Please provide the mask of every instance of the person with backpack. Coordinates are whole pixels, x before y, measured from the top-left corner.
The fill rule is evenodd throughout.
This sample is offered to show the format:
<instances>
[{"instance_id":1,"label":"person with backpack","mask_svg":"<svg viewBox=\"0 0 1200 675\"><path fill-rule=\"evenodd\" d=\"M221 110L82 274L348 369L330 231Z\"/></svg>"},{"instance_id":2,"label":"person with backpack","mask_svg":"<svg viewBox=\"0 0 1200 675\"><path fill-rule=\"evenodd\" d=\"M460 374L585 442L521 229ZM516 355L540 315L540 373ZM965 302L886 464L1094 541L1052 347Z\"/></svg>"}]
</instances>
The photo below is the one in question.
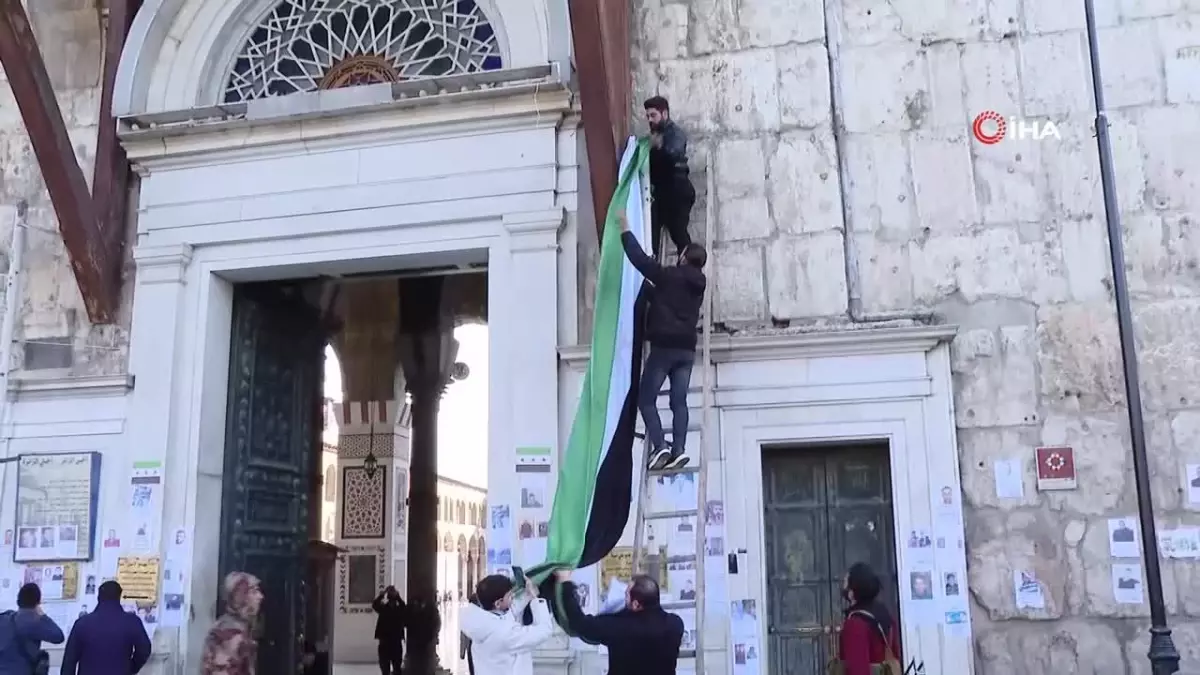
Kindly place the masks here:
<instances>
[{"instance_id":1,"label":"person with backpack","mask_svg":"<svg viewBox=\"0 0 1200 675\"><path fill-rule=\"evenodd\" d=\"M99 585L96 609L77 620L72 628L64 651L60 675L137 675L148 661L153 647L141 620L134 614L126 611L121 604L122 587L113 579Z\"/></svg>"},{"instance_id":2,"label":"person with backpack","mask_svg":"<svg viewBox=\"0 0 1200 675\"><path fill-rule=\"evenodd\" d=\"M27 583L19 589L17 597L18 610L4 612L0 617L0 675L46 675L49 671L49 658L47 653L41 649L41 643L61 644L66 640L62 630L50 617L46 616L41 606L41 589L36 583Z\"/></svg>"},{"instance_id":3,"label":"person with backpack","mask_svg":"<svg viewBox=\"0 0 1200 675\"><path fill-rule=\"evenodd\" d=\"M840 671L842 675L902 675L899 630L893 614L879 599L883 583L867 563L858 562L850 567L843 581L842 594L848 605L839 638L839 651Z\"/></svg>"}]
</instances>

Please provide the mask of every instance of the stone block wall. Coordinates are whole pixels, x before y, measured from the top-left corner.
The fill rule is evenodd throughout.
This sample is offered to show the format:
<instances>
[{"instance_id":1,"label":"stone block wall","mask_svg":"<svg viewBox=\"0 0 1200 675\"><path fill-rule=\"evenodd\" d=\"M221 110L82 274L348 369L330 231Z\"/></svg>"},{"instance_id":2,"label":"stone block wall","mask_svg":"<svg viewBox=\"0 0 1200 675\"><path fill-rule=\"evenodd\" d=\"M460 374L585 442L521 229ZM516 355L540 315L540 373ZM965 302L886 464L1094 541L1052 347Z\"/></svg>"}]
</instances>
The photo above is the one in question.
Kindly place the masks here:
<instances>
[{"instance_id":1,"label":"stone block wall","mask_svg":"<svg viewBox=\"0 0 1200 675\"><path fill-rule=\"evenodd\" d=\"M128 332L127 319L111 326L90 326L58 229L57 220L18 108L6 78L0 77L0 170L0 273L7 273L17 203L23 200L29 204L21 308L14 352L15 366L34 376L40 373L83 375L119 374L125 370ZM67 128L87 180L91 182L98 118L102 56L102 40L99 14L94 0L55 0L28 3L27 10L39 41Z\"/></svg>"},{"instance_id":2,"label":"stone block wall","mask_svg":"<svg viewBox=\"0 0 1200 675\"><path fill-rule=\"evenodd\" d=\"M716 234L713 255L718 321L745 328L844 320L848 309L844 237L857 255L864 311L928 310L963 328L952 349L979 674L1147 673L1148 607L1116 604L1111 588L1106 519L1136 512L1096 147L1082 0L635 0L635 100L659 92L674 103L673 117L690 130L694 168L715 161ZM1137 329L1159 527L1200 524L1200 515L1187 506L1181 466L1200 460L1200 237L1200 106L1200 3L1195 0L1096 0L1105 90L1111 113L1117 180ZM1165 590L1178 645L1194 669L1200 651L1200 563L1164 561ZM1058 125L1061 140L1004 140L988 147L971 137L971 120L983 110ZM1038 494L1033 480L1033 448L1054 443L1075 447L1081 483L1076 491ZM1025 457L1025 499L998 500L992 470L997 459ZM1012 587L1013 569L1034 569L1047 587L1045 611L1017 610ZM831 80L841 112L840 163L831 108ZM703 232L703 194L692 221L695 232Z\"/></svg>"}]
</instances>

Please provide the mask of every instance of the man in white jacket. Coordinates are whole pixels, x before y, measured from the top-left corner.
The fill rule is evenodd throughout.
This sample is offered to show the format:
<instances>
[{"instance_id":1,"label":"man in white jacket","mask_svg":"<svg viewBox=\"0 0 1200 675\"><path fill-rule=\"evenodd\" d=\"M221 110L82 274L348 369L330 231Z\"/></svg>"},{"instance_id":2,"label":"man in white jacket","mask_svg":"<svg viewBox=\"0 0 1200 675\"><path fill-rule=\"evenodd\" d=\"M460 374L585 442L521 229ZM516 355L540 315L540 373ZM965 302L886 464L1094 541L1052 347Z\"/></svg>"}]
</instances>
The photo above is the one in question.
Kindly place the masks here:
<instances>
[{"instance_id":1,"label":"man in white jacket","mask_svg":"<svg viewBox=\"0 0 1200 675\"><path fill-rule=\"evenodd\" d=\"M554 626L546 600L537 597L537 586L527 579L525 585L525 592L519 600L514 598L514 585L512 580L502 575L491 575L480 581L476 588L476 604L469 604L460 615L461 630L471 642L470 646L474 675L533 675L532 651L553 634ZM521 617L527 605L532 608L533 623L528 626L522 625Z\"/></svg>"}]
</instances>

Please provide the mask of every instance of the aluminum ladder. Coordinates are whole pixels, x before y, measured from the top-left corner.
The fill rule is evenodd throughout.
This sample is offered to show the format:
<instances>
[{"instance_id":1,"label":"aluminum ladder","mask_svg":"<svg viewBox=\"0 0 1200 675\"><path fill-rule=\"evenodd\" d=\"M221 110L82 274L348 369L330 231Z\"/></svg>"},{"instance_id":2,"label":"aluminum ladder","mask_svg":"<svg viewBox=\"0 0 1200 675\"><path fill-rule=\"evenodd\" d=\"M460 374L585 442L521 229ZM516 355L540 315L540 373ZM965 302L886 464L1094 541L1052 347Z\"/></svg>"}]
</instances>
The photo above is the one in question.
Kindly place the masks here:
<instances>
[{"instance_id":1,"label":"aluminum ladder","mask_svg":"<svg viewBox=\"0 0 1200 675\"><path fill-rule=\"evenodd\" d=\"M680 468L660 471L649 471L648 459L652 450L650 440L644 432L637 434L643 439L638 498L636 510L632 567L635 574L649 574L657 579L659 574L645 567L646 558L658 563L662 548L651 553L646 550L646 531L648 522L678 519L695 519L695 599L662 603L666 611L693 609L695 613L695 649L681 650L679 659L695 658L695 674L705 675L705 583L706 505L708 490L708 459L715 455L708 446L712 438L711 430L714 407L715 366L711 355L713 284L711 247L714 237L714 178L711 152L706 165L705 245L709 247L710 256L706 271L708 278L701 313L702 326L700 352L702 400L698 423L689 420L688 435L698 430L699 437L689 453L693 461ZM691 473L696 476L696 508L658 512L652 511L651 484L657 477ZM665 255L667 234L664 227L660 240L660 263ZM649 189L647 185L643 195L645 213L651 213L649 206ZM659 392L660 402L669 394L669 388Z\"/></svg>"}]
</instances>

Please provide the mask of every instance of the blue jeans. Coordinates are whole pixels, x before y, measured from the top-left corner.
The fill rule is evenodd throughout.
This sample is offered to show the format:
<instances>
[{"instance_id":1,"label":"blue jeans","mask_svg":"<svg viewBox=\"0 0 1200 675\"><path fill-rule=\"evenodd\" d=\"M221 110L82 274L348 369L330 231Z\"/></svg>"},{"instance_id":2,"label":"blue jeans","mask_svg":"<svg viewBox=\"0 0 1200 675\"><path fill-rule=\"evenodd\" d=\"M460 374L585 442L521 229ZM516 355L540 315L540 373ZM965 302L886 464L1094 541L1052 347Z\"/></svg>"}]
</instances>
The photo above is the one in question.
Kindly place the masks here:
<instances>
[{"instance_id":1,"label":"blue jeans","mask_svg":"<svg viewBox=\"0 0 1200 675\"><path fill-rule=\"evenodd\" d=\"M647 437L651 442L654 450L661 449L665 444L664 432L657 404L659 393L665 381L670 378L669 405L672 414L673 439L673 454L683 453L689 418L687 403L687 396L695 355L694 351L672 348L666 348L652 345L642 373L638 401L638 406L644 421Z\"/></svg>"}]
</instances>

